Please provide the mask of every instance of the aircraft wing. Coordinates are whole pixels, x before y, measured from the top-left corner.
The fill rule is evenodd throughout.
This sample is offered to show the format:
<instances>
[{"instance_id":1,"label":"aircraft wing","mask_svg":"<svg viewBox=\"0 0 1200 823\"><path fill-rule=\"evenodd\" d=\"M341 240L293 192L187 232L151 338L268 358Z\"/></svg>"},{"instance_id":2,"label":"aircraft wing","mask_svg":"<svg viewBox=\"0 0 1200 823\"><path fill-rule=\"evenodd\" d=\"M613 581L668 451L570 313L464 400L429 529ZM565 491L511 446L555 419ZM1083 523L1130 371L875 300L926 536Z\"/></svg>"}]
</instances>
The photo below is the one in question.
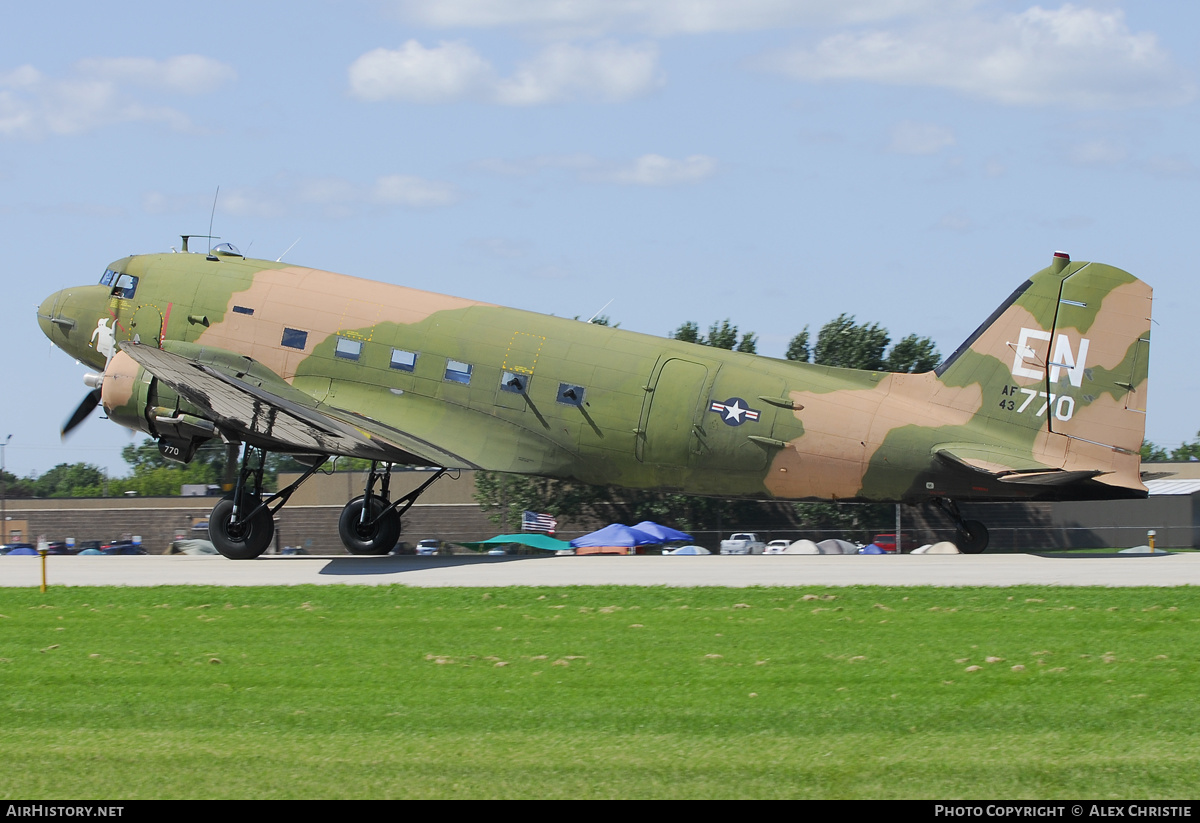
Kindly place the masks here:
<instances>
[{"instance_id":1,"label":"aircraft wing","mask_svg":"<svg viewBox=\"0 0 1200 823\"><path fill-rule=\"evenodd\" d=\"M191 344L167 342L165 350L142 343L126 342L119 345L133 360L200 410L228 435L269 445L272 449L345 455L417 465L470 467L467 461L428 442L364 418L328 408L249 358Z\"/></svg>"}]
</instances>

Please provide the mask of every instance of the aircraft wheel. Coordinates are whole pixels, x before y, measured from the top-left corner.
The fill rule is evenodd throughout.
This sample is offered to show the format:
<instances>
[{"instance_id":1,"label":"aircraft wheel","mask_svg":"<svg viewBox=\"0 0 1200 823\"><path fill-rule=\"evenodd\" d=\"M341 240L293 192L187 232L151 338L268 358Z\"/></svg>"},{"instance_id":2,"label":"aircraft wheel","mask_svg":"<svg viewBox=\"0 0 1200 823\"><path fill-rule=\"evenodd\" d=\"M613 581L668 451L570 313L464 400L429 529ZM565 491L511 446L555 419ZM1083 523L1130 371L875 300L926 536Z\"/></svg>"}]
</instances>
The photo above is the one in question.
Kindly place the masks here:
<instances>
[{"instance_id":1,"label":"aircraft wheel","mask_svg":"<svg viewBox=\"0 0 1200 823\"><path fill-rule=\"evenodd\" d=\"M958 529L957 538L957 544L960 552L964 554L979 554L985 550L989 542L988 530L983 523L977 520L968 520L963 522L962 527Z\"/></svg>"},{"instance_id":2,"label":"aircraft wheel","mask_svg":"<svg viewBox=\"0 0 1200 823\"><path fill-rule=\"evenodd\" d=\"M359 496L348 503L344 508L339 519L339 536L349 552L356 555L383 555L388 553L396 546L401 530L401 521L398 513L379 497L371 497L371 511L368 515L368 521L372 521L384 514L373 526L369 523L364 526L360 521L364 505L364 496Z\"/></svg>"},{"instance_id":3,"label":"aircraft wheel","mask_svg":"<svg viewBox=\"0 0 1200 823\"><path fill-rule=\"evenodd\" d=\"M245 496L239 510L239 521L232 524L233 500L231 495L219 501L213 509L209 521L210 540L219 553L227 558L237 560L257 558L267 549L274 535L274 525L271 513L265 506L248 520L243 516L254 505L253 498Z\"/></svg>"}]
</instances>

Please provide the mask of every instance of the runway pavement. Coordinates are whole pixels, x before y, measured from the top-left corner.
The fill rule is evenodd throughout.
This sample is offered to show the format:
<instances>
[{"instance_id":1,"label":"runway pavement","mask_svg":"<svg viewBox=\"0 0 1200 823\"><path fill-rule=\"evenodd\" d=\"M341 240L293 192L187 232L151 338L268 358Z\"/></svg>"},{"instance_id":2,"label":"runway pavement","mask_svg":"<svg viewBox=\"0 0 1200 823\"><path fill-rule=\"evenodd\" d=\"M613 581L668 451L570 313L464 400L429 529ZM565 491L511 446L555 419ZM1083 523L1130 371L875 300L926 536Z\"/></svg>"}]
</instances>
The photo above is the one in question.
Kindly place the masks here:
<instances>
[{"instance_id":1,"label":"runway pavement","mask_svg":"<svg viewBox=\"0 0 1200 823\"><path fill-rule=\"evenodd\" d=\"M1171 555L1049 558L1022 554L909 556L794 556L472 557L347 557L266 556L255 561L231 561L219 556L48 556L47 573L49 586L133 586L194 585L244 586L320 584L439 586L454 587L620 585L699 586L840 586L863 585L904 586L990 586L1033 585L1074 586L1167 586L1200 585L1200 552ZM0 587L28 587L40 584L41 559L36 557L0 557Z\"/></svg>"}]
</instances>

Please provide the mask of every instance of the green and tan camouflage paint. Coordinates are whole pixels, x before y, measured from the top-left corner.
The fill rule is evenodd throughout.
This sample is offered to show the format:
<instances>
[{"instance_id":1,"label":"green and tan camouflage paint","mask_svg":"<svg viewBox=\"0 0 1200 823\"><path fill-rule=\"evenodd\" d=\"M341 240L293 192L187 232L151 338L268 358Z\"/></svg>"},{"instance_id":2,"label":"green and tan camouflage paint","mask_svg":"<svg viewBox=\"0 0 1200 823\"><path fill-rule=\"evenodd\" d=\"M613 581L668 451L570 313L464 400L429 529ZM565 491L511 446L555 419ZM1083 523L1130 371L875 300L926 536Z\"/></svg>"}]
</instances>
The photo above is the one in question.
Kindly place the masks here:
<instances>
[{"instance_id":1,"label":"green and tan camouflage paint","mask_svg":"<svg viewBox=\"0 0 1200 823\"><path fill-rule=\"evenodd\" d=\"M133 299L116 299L104 285L66 289L46 299L39 311L40 327L54 343L105 375L102 403L116 421L157 434L149 406L199 412L120 352L107 365L92 334L99 322L111 321L117 343L135 339L198 359L239 380L252 360L264 390L276 381L324 415L354 424L372 443L371 457L394 460L401 452L428 462L708 495L834 500L996 499L1142 496L1138 453L1144 431L1151 289L1128 273L1105 265L1061 260L1036 274L937 371L918 375L861 372L758 357L269 261L189 254L124 257L109 268L140 278ZM447 380L448 360L471 365L469 384ZM393 349L417 355L411 372L390 367ZM307 333L303 349L281 345L285 328ZM563 384L583 388L581 405L559 402ZM339 338L361 344L357 360L337 356ZM528 381L524 393L503 390L505 373ZM271 443L284 452L296 444Z\"/></svg>"}]
</instances>

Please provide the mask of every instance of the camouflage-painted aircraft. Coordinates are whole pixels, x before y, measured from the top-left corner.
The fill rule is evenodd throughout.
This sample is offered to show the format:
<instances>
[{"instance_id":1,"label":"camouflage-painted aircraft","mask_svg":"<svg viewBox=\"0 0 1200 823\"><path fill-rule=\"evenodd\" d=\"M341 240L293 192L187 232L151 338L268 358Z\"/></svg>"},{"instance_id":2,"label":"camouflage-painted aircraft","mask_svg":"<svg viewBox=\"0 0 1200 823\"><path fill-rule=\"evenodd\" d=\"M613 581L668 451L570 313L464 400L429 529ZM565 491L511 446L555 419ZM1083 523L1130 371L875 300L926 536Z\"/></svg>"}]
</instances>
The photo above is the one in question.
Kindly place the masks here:
<instances>
[{"instance_id":1,"label":"camouflage-painted aircraft","mask_svg":"<svg viewBox=\"0 0 1200 823\"><path fill-rule=\"evenodd\" d=\"M377 460L363 494L346 504L339 524L343 541L354 554L386 554L399 538L400 516L427 485L394 501L387 489L391 464L480 469L715 496L803 500L931 502L942 507L958 526L960 548L981 552L988 541L983 524L961 518L956 500L1095 499L1145 496L1138 452L1143 441L1152 289L1123 270L1055 254L1050 265L1025 282L936 370L918 375L840 369L732 352L269 261L246 259L226 243L208 252L130 256L109 264L98 285L67 288L47 298L37 312L41 328L54 343L98 373L84 376L92 390L63 429L65 434L101 404L111 420L155 437L164 456L187 462L202 442L215 438L244 446L236 486L213 510L209 528L215 545L227 558L257 558L272 540L272 516L304 479L262 501L262 463L266 450L308 456L313 470L331 454Z\"/></svg>"}]
</instances>

